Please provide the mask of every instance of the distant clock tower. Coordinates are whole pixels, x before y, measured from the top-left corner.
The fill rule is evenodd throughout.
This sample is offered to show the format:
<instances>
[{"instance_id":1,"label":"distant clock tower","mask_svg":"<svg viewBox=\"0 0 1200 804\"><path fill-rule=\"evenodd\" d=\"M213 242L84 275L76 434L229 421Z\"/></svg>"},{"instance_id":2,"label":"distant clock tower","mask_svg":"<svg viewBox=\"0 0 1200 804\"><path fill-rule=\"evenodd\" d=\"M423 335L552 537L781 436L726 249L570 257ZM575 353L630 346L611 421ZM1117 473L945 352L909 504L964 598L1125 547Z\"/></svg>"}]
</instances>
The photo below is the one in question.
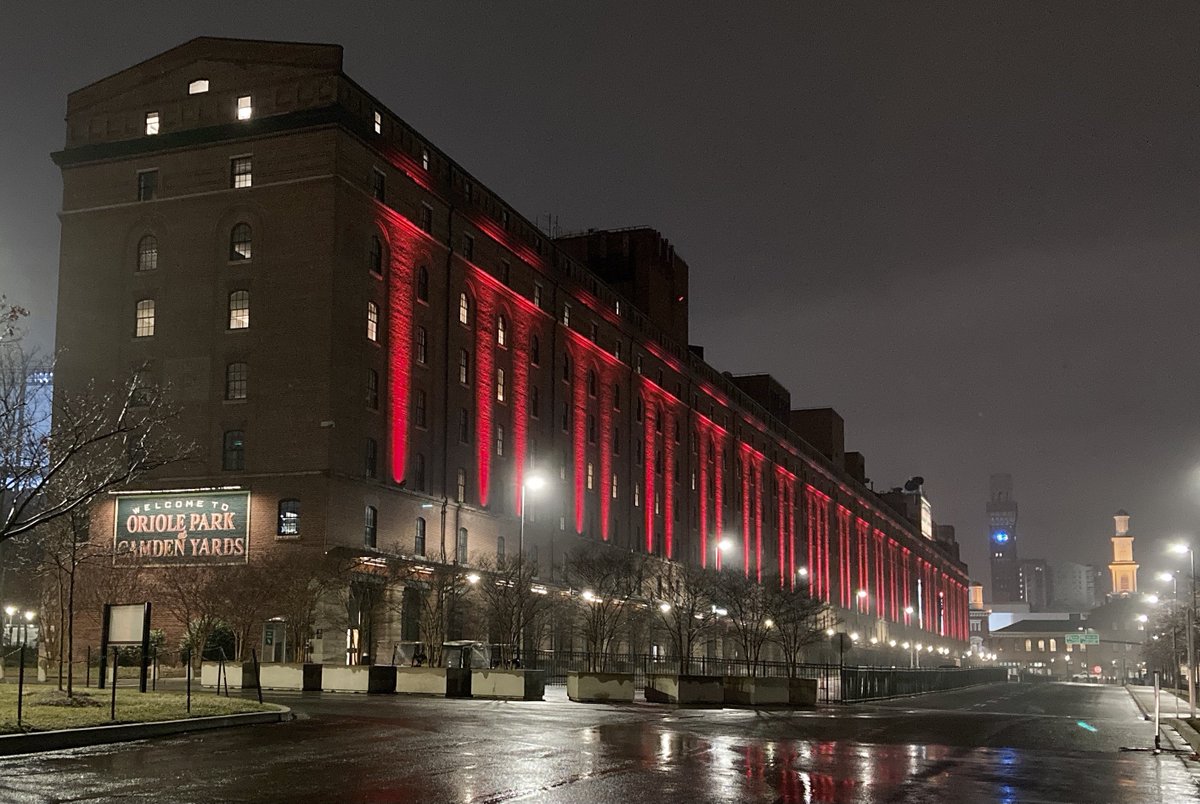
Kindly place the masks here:
<instances>
[{"instance_id":1,"label":"distant clock tower","mask_svg":"<svg viewBox=\"0 0 1200 804\"><path fill-rule=\"evenodd\" d=\"M1130 515L1123 509L1114 514L1115 534L1111 539L1113 548L1113 560L1109 565L1111 576L1113 597L1129 597L1137 592L1137 571L1140 565L1134 561L1133 552L1134 537L1129 533L1129 523Z\"/></svg>"},{"instance_id":2,"label":"distant clock tower","mask_svg":"<svg viewBox=\"0 0 1200 804\"><path fill-rule=\"evenodd\" d=\"M993 474L990 479L990 496L986 507L989 526L989 550L991 574L991 602L996 603L1020 602L1019 565L1017 547L1017 504L1012 498L1013 483L1011 474Z\"/></svg>"}]
</instances>

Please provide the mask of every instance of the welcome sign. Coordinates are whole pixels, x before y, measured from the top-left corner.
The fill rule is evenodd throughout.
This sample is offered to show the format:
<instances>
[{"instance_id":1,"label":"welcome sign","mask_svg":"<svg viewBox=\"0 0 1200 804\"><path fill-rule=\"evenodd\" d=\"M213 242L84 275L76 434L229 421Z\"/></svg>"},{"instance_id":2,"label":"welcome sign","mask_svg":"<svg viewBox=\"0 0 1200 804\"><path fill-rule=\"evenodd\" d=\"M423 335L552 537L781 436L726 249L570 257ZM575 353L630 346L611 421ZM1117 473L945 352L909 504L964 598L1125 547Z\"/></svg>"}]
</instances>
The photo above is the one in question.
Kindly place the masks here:
<instances>
[{"instance_id":1,"label":"welcome sign","mask_svg":"<svg viewBox=\"0 0 1200 804\"><path fill-rule=\"evenodd\" d=\"M248 558L249 492L163 492L117 496L116 501L114 549L114 564L163 565L179 566L245 564Z\"/></svg>"}]
</instances>

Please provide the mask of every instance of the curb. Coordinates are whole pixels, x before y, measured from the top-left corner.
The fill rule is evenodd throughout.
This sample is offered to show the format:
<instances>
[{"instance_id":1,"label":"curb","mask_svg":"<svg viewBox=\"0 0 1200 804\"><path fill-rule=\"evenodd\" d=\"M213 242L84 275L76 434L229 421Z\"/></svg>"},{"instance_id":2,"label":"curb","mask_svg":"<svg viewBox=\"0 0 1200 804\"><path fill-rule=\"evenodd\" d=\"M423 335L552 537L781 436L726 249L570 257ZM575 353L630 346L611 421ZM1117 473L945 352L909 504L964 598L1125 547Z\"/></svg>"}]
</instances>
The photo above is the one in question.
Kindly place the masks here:
<instances>
[{"instance_id":1,"label":"curb","mask_svg":"<svg viewBox=\"0 0 1200 804\"><path fill-rule=\"evenodd\" d=\"M0 757L146 739L198 731L249 725L286 722L294 719L290 708L280 706L277 711L235 714L146 723L123 724L0 736Z\"/></svg>"},{"instance_id":2,"label":"curb","mask_svg":"<svg viewBox=\"0 0 1200 804\"><path fill-rule=\"evenodd\" d=\"M1130 696L1136 707L1141 713L1144 720L1151 720L1151 715L1143 705L1128 684L1122 686Z\"/></svg>"},{"instance_id":3,"label":"curb","mask_svg":"<svg viewBox=\"0 0 1200 804\"><path fill-rule=\"evenodd\" d=\"M1200 753L1200 734L1188 722L1181 719L1171 718L1164 718L1163 722L1172 726L1176 731L1190 746L1193 752Z\"/></svg>"}]
</instances>

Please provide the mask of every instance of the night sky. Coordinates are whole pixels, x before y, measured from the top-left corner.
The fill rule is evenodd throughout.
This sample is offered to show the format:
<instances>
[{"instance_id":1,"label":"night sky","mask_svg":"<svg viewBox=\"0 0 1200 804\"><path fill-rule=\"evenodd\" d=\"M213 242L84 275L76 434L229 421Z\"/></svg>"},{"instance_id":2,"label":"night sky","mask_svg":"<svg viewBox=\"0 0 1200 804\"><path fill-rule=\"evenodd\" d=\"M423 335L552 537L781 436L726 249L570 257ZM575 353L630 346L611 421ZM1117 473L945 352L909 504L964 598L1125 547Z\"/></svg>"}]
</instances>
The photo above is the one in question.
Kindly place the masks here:
<instances>
[{"instance_id":1,"label":"night sky","mask_svg":"<svg viewBox=\"0 0 1200 804\"><path fill-rule=\"evenodd\" d=\"M646 224L661 229L691 266L691 339L721 371L769 371L790 389L795 407L833 405L847 421L847 447L867 453L867 474L881 490L922 474L938 522L954 524L973 578L987 582L985 505L990 472L1014 474L1022 556L1107 563L1114 510L1130 510L1143 586L1152 586L1167 537L1200 532L1200 269L1200 127L1200 3L1102 3L533 3L495 2L390 3L6 3L0 14L0 292L32 309L33 340L52 345L60 180L48 154L63 146L66 93L199 35L342 43L346 72L532 220L552 215L562 231Z\"/></svg>"}]
</instances>

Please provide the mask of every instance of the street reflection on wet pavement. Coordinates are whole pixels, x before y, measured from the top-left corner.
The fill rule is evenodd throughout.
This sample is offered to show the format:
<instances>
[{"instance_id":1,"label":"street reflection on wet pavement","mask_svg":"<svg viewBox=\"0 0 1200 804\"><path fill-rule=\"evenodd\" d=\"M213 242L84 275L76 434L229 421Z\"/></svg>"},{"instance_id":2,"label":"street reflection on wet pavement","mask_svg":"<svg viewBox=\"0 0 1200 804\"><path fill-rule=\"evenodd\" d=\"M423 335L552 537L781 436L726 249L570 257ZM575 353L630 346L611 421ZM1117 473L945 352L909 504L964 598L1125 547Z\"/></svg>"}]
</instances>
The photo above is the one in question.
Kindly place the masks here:
<instances>
[{"instance_id":1,"label":"street reflection on wet pavement","mask_svg":"<svg viewBox=\"0 0 1200 804\"><path fill-rule=\"evenodd\" d=\"M291 724L245 727L143 742L0 760L0 802L125 801L505 802L510 801L593 802L885 802L1181 802L1198 800L1194 765L1177 754L1121 750L1149 747L1154 735L1123 688L1044 684L991 686L915 698L879 706L819 709L815 711L674 709L644 705L594 706L569 703L554 689L545 702L456 701L348 695L274 694L269 697L294 708L300 718Z\"/></svg>"}]
</instances>

